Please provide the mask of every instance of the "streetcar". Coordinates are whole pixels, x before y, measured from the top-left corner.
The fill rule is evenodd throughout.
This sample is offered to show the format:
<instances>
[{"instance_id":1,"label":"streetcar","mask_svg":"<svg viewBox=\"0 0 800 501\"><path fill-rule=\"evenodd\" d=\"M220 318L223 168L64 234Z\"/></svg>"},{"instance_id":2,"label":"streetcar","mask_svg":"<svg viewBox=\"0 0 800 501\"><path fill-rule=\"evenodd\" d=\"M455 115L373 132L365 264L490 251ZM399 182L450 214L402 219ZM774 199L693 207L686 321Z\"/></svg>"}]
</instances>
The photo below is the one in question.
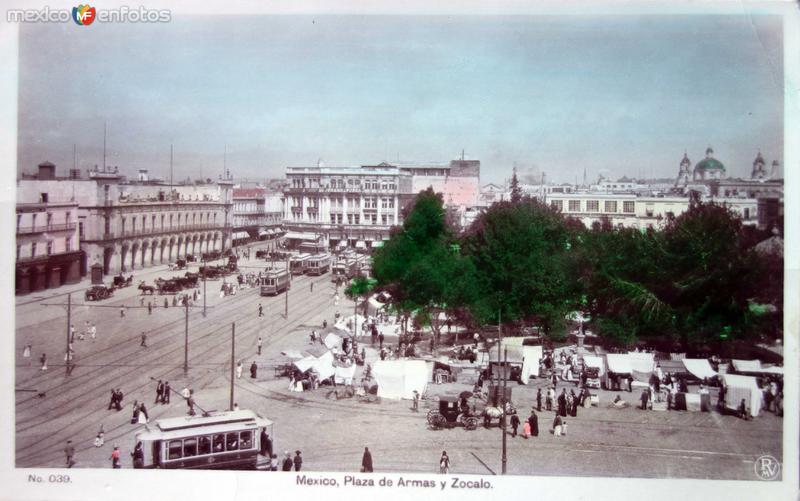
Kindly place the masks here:
<instances>
[{"instance_id":1,"label":"streetcar","mask_svg":"<svg viewBox=\"0 0 800 501\"><path fill-rule=\"evenodd\" d=\"M307 262L308 263L306 271L308 275L320 276L327 272L330 268L331 262L331 258L329 254L318 254L310 257Z\"/></svg>"},{"instance_id":2,"label":"streetcar","mask_svg":"<svg viewBox=\"0 0 800 501\"><path fill-rule=\"evenodd\" d=\"M301 275L305 274L308 267L308 261L311 256L310 254L300 254L290 258L290 270L292 275Z\"/></svg>"},{"instance_id":3,"label":"streetcar","mask_svg":"<svg viewBox=\"0 0 800 501\"><path fill-rule=\"evenodd\" d=\"M338 280L349 280L356 276L358 270L358 266L356 260L340 260L338 263L332 266L332 275L331 280L335 282Z\"/></svg>"},{"instance_id":4,"label":"streetcar","mask_svg":"<svg viewBox=\"0 0 800 501\"><path fill-rule=\"evenodd\" d=\"M317 242L304 242L299 245L298 250L302 253L315 254L324 253L328 250L326 244Z\"/></svg>"},{"instance_id":5,"label":"streetcar","mask_svg":"<svg viewBox=\"0 0 800 501\"><path fill-rule=\"evenodd\" d=\"M276 295L289 289L290 287L290 280L289 273L284 269L267 271L259 280L260 290L260 296Z\"/></svg>"},{"instance_id":6,"label":"streetcar","mask_svg":"<svg viewBox=\"0 0 800 501\"><path fill-rule=\"evenodd\" d=\"M260 447L261 430L265 430L274 443L273 422L249 409L215 413L207 416L196 416L161 419L145 426L144 430L135 435L136 443L142 442L144 456L143 461L136 461L133 468L190 469L215 469L238 470L256 469Z\"/></svg>"}]
</instances>

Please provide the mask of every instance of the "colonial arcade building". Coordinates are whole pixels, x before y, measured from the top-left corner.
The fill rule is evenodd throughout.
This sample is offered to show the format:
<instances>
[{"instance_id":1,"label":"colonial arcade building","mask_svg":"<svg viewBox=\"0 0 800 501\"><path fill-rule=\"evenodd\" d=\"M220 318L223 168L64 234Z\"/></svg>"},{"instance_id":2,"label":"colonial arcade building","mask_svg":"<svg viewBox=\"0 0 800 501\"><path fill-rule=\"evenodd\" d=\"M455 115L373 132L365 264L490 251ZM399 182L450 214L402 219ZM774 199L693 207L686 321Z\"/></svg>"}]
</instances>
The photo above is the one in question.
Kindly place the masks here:
<instances>
[{"instance_id":1,"label":"colonial arcade building","mask_svg":"<svg viewBox=\"0 0 800 501\"><path fill-rule=\"evenodd\" d=\"M80 268L82 276L94 265L101 266L104 274L127 272L149 266L168 263L191 254L199 255L205 252L230 248L233 206L231 179L221 179L211 184L187 184L173 185L157 182L128 182L114 169L89 171L85 178L76 170L67 178L58 178L40 169L39 174L22 178L18 183L18 202L44 193L56 200L70 200L77 203L78 231L82 253Z\"/></svg>"}]
</instances>

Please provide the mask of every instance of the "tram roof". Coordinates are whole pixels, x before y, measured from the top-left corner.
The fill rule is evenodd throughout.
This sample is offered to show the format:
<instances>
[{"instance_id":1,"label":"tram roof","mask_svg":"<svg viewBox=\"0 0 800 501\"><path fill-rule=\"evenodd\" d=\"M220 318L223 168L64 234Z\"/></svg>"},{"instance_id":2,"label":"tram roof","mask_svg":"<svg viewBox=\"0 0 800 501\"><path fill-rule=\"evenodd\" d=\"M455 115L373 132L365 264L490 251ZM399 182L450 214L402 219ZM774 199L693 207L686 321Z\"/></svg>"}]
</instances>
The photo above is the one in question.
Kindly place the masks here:
<instances>
[{"instance_id":1,"label":"tram roof","mask_svg":"<svg viewBox=\"0 0 800 501\"><path fill-rule=\"evenodd\" d=\"M190 416L161 419L147 425L144 432L137 434L137 440L145 440L166 439L194 435L216 433L245 429L267 427L273 425L272 421L263 417L251 410L238 410L216 413L208 417L198 416Z\"/></svg>"}]
</instances>

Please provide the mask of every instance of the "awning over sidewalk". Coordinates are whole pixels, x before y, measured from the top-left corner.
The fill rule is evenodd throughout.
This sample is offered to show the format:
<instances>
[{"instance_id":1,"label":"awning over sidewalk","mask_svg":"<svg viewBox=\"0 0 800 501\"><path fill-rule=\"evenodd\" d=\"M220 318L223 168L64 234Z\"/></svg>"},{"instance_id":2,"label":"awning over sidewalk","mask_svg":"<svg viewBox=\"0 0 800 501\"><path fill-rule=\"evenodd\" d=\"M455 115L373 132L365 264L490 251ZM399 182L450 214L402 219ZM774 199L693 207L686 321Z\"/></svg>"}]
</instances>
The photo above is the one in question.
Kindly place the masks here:
<instances>
[{"instance_id":1,"label":"awning over sidewalk","mask_svg":"<svg viewBox=\"0 0 800 501\"><path fill-rule=\"evenodd\" d=\"M316 235L312 233L302 232L289 232L284 236L288 239L303 240L315 241L317 239Z\"/></svg>"},{"instance_id":2,"label":"awning over sidewalk","mask_svg":"<svg viewBox=\"0 0 800 501\"><path fill-rule=\"evenodd\" d=\"M240 232L234 232L232 236L234 240L250 238L249 234L246 232L242 231Z\"/></svg>"},{"instance_id":3,"label":"awning over sidewalk","mask_svg":"<svg viewBox=\"0 0 800 501\"><path fill-rule=\"evenodd\" d=\"M366 248L366 243L363 241L359 240L358 242L357 240L355 247L363 249Z\"/></svg>"}]
</instances>

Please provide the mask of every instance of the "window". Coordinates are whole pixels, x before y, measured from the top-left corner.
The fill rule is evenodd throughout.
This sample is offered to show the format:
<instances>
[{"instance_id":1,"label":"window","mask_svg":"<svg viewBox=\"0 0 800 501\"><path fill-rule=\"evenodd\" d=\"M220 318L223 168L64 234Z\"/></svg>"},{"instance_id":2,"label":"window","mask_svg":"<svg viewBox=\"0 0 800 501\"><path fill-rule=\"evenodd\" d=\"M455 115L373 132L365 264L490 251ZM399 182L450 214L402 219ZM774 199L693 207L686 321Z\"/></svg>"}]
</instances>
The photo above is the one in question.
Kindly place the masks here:
<instances>
[{"instance_id":1,"label":"window","mask_svg":"<svg viewBox=\"0 0 800 501\"><path fill-rule=\"evenodd\" d=\"M252 448L253 443L252 442L252 431L245 431L240 433L240 449L247 449Z\"/></svg>"},{"instance_id":2,"label":"window","mask_svg":"<svg viewBox=\"0 0 800 501\"><path fill-rule=\"evenodd\" d=\"M634 213L635 209L634 208L634 202L632 201L624 201L623 204L623 212L626 213Z\"/></svg>"},{"instance_id":3,"label":"window","mask_svg":"<svg viewBox=\"0 0 800 501\"><path fill-rule=\"evenodd\" d=\"M16 248L16 259L18 260L20 259L21 251L21 245L17 245Z\"/></svg>"},{"instance_id":4,"label":"window","mask_svg":"<svg viewBox=\"0 0 800 501\"><path fill-rule=\"evenodd\" d=\"M69 224L71 221L71 212L69 211L67 211L65 215L65 223Z\"/></svg>"},{"instance_id":5,"label":"window","mask_svg":"<svg viewBox=\"0 0 800 501\"><path fill-rule=\"evenodd\" d=\"M183 453L183 457L191 457L197 455L197 438L188 438L184 440Z\"/></svg>"},{"instance_id":6,"label":"window","mask_svg":"<svg viewBox=\"0 0 800 501\"><path fill-rule=\"evenodd\" d=\"M336 216L335 214L331 214L330 217L331 224L336 224Z\"/></svg>"},{"instance_id":7,"label":"window","mask_svg":"<svg viewBox=\"0 0 800 501\"><path fill-rule=\"evenodd\" d=\"M202 436L198 438L199 446L199 454L202 455L211 453L211 438L208 436Z\"/></svg>"},{"instance_id":8,"label":"window","mask_svg":"<svg viewBox=\"0 0 800 501\"><path fill-rule=\"evenodd\" d=\"M23 215L19 214L17 216L17 232L19 232L20 225L21 223L22 216Z\"/></svg>"},{"instance_id":9,"label":"window","mask_svg":"<svg viewBox=\"0 0 800 501\"><path fill-rule=\"evenodd\" d=\"M552 200L551 202L551 206L556 209L560 211L563 210L563 200Z\"/></svg>"},{"instance_id":10,"label":"window","mask_svg":"<svg viewBox=\"0 0 800 501\"><path fill-rule=\"evenodd\" d=\"M223 452L224 450L224 435L222 434L216 434L213 438L213 451L216 452Z\"/></svg>"},{"instance_id":11,"label":"window","mask_svg":"<svg viewBox=\"0 0 800 501\"><path fill-rule=\"evenodd\" d=\"M51 213L47 213L46 218L46 224L48 229L50 229L52 222L53 215Z\"/></svg>"},{"instance_id":12,"label":"window","mask_svg":"<svg viewBox=\"0 0 800 501\"><path fill-rule=\"evenodd\" d=\"M750 209L748 208L744 208L743 211L743 219L748 220L746 219L750 219Z\"/></svg>"},{"instance_id":13,"label":"window","mask_svg":"<svg viewBox=\"0 0 800 501\"><path fill-rule=\"evenodd\" d=\"M35 228L36 226L36 224L37 214L32 214L32 228Z\"/></svg>"},{"instance_id":14,"label":"window","mask_svg":"<svg viewBox=\"0 0 800 501\"><path fill-rule=\"evenodd\" d=\"M580 212L580 204L581 206L580 200L569 200L568 205L570 213L571 212Z\"/></svg>"},{"instance_id":15,"label":"window","mask_svg":"<svg viewBox=\"0 0 800 501\"><path fill-rule=\"evenodd\" d=\"M355 214L354 217L354 221L356 225L360 224L360 216L359 214Z\"/></svg>"},{"instance_id":16,"label":"window","mask_svg":"<svg viewBox=\"0 0 800 501\"><path fill-rule=\"evenodd\" d=\"M35 257L36 255L37 247L37 243L35 242L34 241L31 245L31 257Z\"/></svg>"},{"instance_id":17,"label":"window","mask_svg":"<svg viewBox=\"0 0 800 501\"><path fill-rule=\"evenodd\" d=\"M226 438L226 450L230 451L239 450L239 440L238 433L232 432L234 433L227 433Z\"/></svg>"},{"instance_id":18,"label":"window","mask_svg":"<svg viewBox=\"0 0 800 501\"><path fill-rule=\"evenodd\" d=\"M586 210L588 212L599 212L599 201L595 200L589 200L587 201Z\"/></svg>"},{"instance_id":19,"label":"window","mask_svg":"<svg viewBox=\"0 0 800 501\"><path fill-rule=\"evenodd\" d=\"M604 212L612 213L616 213L617 211L617 202L615 201L605 201L604 206Z\"/></svg>"},{"instance_id":20,"label":"window","mask_svg":"<svg viewBox=\"0 0 800 501\"><path fill-rule=\"evenodd\" d=\"M47 243L46 250L46 255L50 256L53 252L53 243L52 241L48 241Z\"/></svg>"},{"instance_id":21,"label":"window","mask_svg":"<svg viewBox=\"0 0 800 501\"><path fill-rule=\"evenodd\" d=\"M134 234L136 231L136 224L137 218L138 217L134 216L132 218L132 227L131 229Z\"/></svg>"},{"instance_id":22,"label":"window","mask_svg":"<svg viewBox=\"0 0 800 501\"><path fill-rule=\"evenodd\" d=\"M71 237L67 237L66 239L65 237L65 248L66 252L71 252L72 250L72 241Z\"/></svg>"},{"instance_id":23,"label":"window","mask_svg":"<svg viewBox=\"0 0 800 501\"><path fill-rule=\"evenodd\" d=\"M182 455L182 440L170 440L168 446L168 460L180 459Z\"/></svg>"},{"instance_id":24,"label":"window","mask_svg":"<svg viewBox=\"0 0 800 501\"><path fill-rule=\"evenodd\" d=\"M49 198L48 193L40 193L40 203L45 203L45 204L49 202Z\"/></svg>"}]
</instances>

